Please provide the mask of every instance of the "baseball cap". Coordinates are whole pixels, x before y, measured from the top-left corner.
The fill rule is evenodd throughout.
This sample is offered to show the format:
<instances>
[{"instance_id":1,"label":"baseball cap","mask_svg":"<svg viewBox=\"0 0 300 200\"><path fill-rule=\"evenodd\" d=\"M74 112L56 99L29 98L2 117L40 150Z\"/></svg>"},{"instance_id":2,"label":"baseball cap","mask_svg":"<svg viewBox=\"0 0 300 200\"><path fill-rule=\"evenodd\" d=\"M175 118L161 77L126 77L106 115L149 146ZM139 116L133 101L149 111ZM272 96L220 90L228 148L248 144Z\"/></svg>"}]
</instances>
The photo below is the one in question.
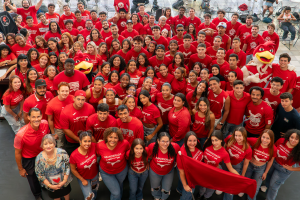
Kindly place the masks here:
<instances>
[{"instance_id":1,"label":"baseball cap","mask_svg":"<svg viewBox=\"0 0 300 200\"><path fill-rule=\"evenodd\" d=\"M225 28L227 28L227 26L225 22L220 22L217 27L221 26Z\"/></svg>"},{"instance_id":2,"label":"baseball cap","mask_svg":"<svg viewBox=\"0 0 300 200\"><path fill-rule=\"evenodd\" d=\"M132 20L127 20L126 24L131 23L133 24Z\"/></svg>"},{"instance_id":3,"label":"baseball cap","mask_svg":"<svg viewBox=\"0 0 300 200\"><path fill-rule=\"evenodd\" d=\"M77 90L74 95L74 97L78 96L82 96L86 97L86 95L85 91L81 90Z\"/></svg>"},{"instance_id":4,"label":"baseball cap","mask_svg":"<svg viewBox=\"0 0 300 200\"><path fill-rule=\"evenodd\" d=\"M47 86L46 81L43 79L39 79L37 80L36 80L35 84L35 88L37 88L39 86Z\"/></svg>"}]
</instances>

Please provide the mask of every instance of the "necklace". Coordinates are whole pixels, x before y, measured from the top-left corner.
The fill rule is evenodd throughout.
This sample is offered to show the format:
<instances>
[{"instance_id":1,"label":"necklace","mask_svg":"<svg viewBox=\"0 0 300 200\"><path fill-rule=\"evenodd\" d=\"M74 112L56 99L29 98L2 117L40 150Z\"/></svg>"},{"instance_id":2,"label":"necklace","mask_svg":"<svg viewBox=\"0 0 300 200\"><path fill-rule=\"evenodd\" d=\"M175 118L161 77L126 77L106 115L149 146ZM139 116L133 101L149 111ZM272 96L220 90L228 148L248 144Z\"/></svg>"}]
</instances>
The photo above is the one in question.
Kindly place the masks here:
<instances>
[{"instance_id":1,"label":"necklace","mask_svg":"<svg viewBox=\"0 0 300 200\"><path fill-rule=\"evenodd\" d=\"M46 157L46 161L49 163L51 163L55 161L57 157L56 156L56 152L55 150L53 158L51 160L45 152Z\"/></svg>"}]
</instances>

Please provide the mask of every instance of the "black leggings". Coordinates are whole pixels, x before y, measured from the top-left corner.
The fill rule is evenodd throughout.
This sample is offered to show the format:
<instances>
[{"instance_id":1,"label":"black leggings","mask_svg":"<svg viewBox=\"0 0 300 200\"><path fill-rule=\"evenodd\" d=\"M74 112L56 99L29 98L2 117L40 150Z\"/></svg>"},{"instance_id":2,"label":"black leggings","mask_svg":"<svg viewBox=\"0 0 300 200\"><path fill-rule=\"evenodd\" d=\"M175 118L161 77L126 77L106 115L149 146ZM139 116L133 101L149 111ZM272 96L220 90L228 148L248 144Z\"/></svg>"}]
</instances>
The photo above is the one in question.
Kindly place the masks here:
<instances>
[{"instance_id":1,"label":"black leggings","mask_svg":"<svg viewBox=\"0 0 300 200\"><path fill-rule=\"evenodd\" d=\"M22 156L22 166L26 171L28 175L26 175L26 177L30 186L32 192L35 197L40 197L41 195L41 187L35 172L35 157L33 158L23 158Z\"/></svg>"}]
</instances>

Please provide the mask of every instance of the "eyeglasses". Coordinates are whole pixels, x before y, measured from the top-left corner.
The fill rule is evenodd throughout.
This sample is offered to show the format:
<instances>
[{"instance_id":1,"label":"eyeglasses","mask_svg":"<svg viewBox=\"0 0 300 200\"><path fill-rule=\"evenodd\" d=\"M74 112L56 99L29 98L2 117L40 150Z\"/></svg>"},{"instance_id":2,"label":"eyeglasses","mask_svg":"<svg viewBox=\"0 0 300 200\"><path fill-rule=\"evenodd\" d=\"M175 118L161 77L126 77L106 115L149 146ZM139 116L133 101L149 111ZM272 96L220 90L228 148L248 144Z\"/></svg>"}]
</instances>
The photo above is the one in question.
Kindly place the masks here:
<instances>
[{"instance_id":1,"label":"eyeglasses","mask_svg":"<svg viewBox=\"0 0 300 200\"><path fill-rule=\"evenodd\" d=\"M176 31L185 31L183 29L179 29Z\"/></svg>"},{"instance_id":2,"label":"eyeglasses","mask_svg":"<svg viewBox=\"0 0 300 200\"><path fill-rule=\"evenodd\" d=\"M159 142L163 143L167 143L166 144L170 143L170 141L163 141L163 140Z\"/></svg>"},{"instance_id":3,"label":"eyeglasses","mask_svg":"<svg viewBox=\"0 0 300 200\"><path fill-rule=\"evenodd\" d=\"M129 91L136 92L136 89L129 89Z\"/></svg>"}]
</instances>

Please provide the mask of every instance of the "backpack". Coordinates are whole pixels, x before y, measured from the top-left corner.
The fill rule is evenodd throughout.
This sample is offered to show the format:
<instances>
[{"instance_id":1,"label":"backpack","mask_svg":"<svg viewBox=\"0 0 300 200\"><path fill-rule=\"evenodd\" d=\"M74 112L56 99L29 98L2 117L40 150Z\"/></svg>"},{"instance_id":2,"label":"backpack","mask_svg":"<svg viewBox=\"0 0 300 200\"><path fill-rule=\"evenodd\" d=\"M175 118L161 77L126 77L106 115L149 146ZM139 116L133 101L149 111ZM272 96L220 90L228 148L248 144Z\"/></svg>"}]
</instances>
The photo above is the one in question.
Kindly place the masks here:
<instances>
[{"instance_id":1,"label":"backpack","mask_svg":"<svg viewBox=\"0 0 300 200\"><path fill-rule=\"evenodd\" d=\"M246 21L247 15L240 15L239 18L242 23L246 23Z\"/></svg>"},{"instance_id":2,"label":"backpack","mask_svg":"<svg viewBox=\"0 0 300 200\"><path fill-rule=\"evenodd\" d=\"M252 16L253 18L253 22L256 22L260 20L255 12Z\"/></svg>"},{"instance_id":3,"label":"backpack","mask_svg":"<svg viewBox=\"0 0 300 200\"><path fill-rule=\"evenodd\" d=\"M200 6L200 8L204 10L206 13L210 12L210 0L203 0Z\"/></svg>"},{"instance_id":4,"label":"backpack","mask_svg":"<svg viewBox=\"0 0 300 200\"><path fill-rule=\"evenodd\" d=\"M295 12L291 14L297 19L298 22L300 20L300 16L299 16L298 12Z\"/></svg>"},{"instance_id":5,"label":"backpack","mask_svg":"<svg viewBox=\"0 0 300 200\"><path fill-rule=\"evenodd\" d=\"M271 23L272 21L272 19L268 17L264 17L262 21L265 23Z\"/></svg>"},{"instance_id":6,"label":"backpack","mask_svg":"<svg viewBox=\"0 0 300 200\"><path fill-rule=\"evenodd\" d=\"M176 2L172 4L172 6L174 9L178 9L179 7L184 5L184 4L183 0L180 0L176 1Z\"/></svg>"}]
</instances>

